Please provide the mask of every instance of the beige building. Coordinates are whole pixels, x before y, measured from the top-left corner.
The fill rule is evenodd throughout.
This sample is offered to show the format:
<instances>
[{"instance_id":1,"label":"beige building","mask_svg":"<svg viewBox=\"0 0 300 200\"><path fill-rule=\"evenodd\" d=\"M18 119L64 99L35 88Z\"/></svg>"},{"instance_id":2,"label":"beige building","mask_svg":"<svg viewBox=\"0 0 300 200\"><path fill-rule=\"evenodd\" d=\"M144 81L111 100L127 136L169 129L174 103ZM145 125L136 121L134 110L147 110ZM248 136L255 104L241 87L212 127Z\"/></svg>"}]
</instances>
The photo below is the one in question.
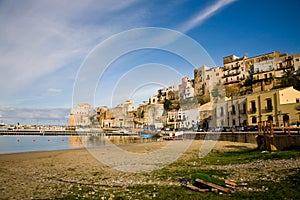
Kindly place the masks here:
<instances>
[{"instance_id":1,"label":"beige building","mask_svg":"<svg viewBox=\"0 0 300 200\"><path fill-rule=\"evenodd\" d=\"M258 125L258 122L268 121L269 120L273 120L274 124L278 126L284 123L283 121L288 119L291 123L299 121L299 112L296 108L297 105L299 105L300 95L300 91L296 90L292 87L287 88L279 89L266 92L260 92L251 94L246 96L247 111L248 117L248 122L249 126L253 126Z\"/></svg>"},{"instance_id":2,"label":"beige building","mask_svg":"<svg viewBox=\"0 0 300 200\"><path fill-rule=\"evenodd\" d=\"M134 127L134 123L133 119L130 115L131 112L135 110L135 104L133 100L128 100L124 102L111 109L107 110L104 115L104 119L102 120L101 127L108 128L112 128L110 127L117 128L132 128Z\"/></svg>"},{"instance_id":3,"label":"beige building","mask_svg":"<svg viewBox=\"0 0 300 200\"><path fill-rule=\"evenodd\" d=\"M247 126L247 120L246 103L246 99L243 95L242 97L231 97L226 100L227 112L227 123L225 126L236 128L239 127L243 127Z\"/></svg>"},{"instance_id":4,"label":"beige building","mask_svg":"<svg viewBox=\"0 0 300 200\"><path fill-rule=\"evenodd\" d=\"M194 95L197 96L209 96L208 89L206 83L206 70L207 70L210 68L206 66L202 66L195 69L194 70Z\"/></svg>"},{"instance_id":5,"label":"beige building","mask_svg":"<svg viewBox=\"0 0 300 200\"><path fill-rule=\"evenodd\" d=\"M91 123L89 116L90 118L91 107L89 103L79 103L76 108L71 109L70 116L68 124L68 126L89 126Z\"/></svg>"},{"instance_id":6,"label":"beige building","mask_svg":"<svg viewBox=\"0 0 300 200\"><path fill-rule=\"evenodd\" d=\"M246 65L246 60L249 58L245 56L241 58L234 55L232 55L223 58L223 75L222 77L226 92L226 96L236 95L239 94L240 89L240 85L243 83L247 76L249 76L249 69L250 69L248 65Z\"/></svg>"},{"instance_id":7,"label":"beige building","mask_svg":"<svg viewBox=\"0 0 300 200\"><path fill-rule=\"evenodd\" d=\"M167 127L169 127L173 129L173 128L176 129L180 128L180 122L181 118L179 118L178 111L179 110L171 110L167 112L167 119L166 123ZM181 117L183 117L182 115Z\"/></svg>"}]
</instances>

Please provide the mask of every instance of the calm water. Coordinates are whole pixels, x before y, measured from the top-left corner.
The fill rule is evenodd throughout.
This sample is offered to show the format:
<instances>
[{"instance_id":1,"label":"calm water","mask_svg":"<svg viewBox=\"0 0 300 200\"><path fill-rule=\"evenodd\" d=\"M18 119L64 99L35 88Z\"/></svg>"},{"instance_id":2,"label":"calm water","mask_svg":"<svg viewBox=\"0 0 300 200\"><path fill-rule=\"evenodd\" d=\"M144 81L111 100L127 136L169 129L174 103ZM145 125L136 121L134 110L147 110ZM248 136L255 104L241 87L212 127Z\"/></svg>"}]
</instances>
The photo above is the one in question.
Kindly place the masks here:
<instances>
[{"instance_id":1,"label":"calm water","mask_svg":"<svg viewBox=\"0 0 300 200\"><path fill-rule=\"evenodd\" d=\"M23 152L41 151L60 150L77 148L86 147L90 148L97 147L101 147L107 145L107 140L115 144L139 143L148 142L152 140L147 137L145 138L141 137L140 139L135 136L114 136L93 135L89 136L30 136L0 136L0 154Z\"/></svg>"},{"instance_id":2,"label":"calm water","mask_svg":"<svg viewBox=\"0 0 300 200\"><path fill-rule=\"evenodd\" d=\"M0 136L0 154L12 153L23 152L39 151L60 150L74 148L70 145L68 136Z\"/></svg>"}]
</instances>

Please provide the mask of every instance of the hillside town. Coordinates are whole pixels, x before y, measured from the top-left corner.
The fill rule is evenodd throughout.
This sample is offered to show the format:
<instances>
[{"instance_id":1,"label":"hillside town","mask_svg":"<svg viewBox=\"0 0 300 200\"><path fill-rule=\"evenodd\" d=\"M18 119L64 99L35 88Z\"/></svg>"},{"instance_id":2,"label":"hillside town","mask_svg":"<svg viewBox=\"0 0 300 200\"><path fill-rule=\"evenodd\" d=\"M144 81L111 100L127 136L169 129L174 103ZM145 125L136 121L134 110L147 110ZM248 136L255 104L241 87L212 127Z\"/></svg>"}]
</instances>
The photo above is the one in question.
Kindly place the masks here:
<instances>
[{"instance_id":1,"label":"hillside town","mask_svg":"<svg viewBox=\"0 0 300 200\"><path fill-rule=\"evenodd\" d=\"M201 131L222 129L223 130L256 130L258 123L272 120L275 126L298 126L300 119L300 53L289 55L275 51L266 54L250 57L246 56L240 57L233 55L227 56L223 58L223 66L219 67L210 68L206 66L201 66L194 69L194 78L183 77L180 83L164 88L159 89L156 94L151 95L148 101L143 102L136 108L134 100L128 100L111 109L106 106L100 106L91 111L91 105L87 103L81 103L71 110L68 127L98 127L103 129L118 128L128 129L137 128L141 128L149 130L180 130Z\"/></svg>"}]
</instances>

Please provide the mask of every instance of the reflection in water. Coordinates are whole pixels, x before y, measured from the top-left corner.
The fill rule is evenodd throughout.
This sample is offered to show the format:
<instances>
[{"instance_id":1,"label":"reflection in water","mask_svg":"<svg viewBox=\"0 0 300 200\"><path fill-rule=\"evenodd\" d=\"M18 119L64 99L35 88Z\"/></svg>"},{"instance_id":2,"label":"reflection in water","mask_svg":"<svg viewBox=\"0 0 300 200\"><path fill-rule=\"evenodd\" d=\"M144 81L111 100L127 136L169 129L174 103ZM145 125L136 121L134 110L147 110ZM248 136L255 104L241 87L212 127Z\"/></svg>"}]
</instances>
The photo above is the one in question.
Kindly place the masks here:
<instances>
[{"instance_id":1,"label":"reflection in water","mask_svg":"<svg viewBox=\"0 0 300 200\"><path fill-rule=\"evenodd\" d=\"M96 147L108 145L112 143L117 145L122 144L142 143L153 142L151 141L156 141L156 139L150 138L143 138L138 135L114 135L96 134L92 134L94 135L75 136L71 136L69 137L69 141L70 147Z\"/></svg>"}]
</instances>

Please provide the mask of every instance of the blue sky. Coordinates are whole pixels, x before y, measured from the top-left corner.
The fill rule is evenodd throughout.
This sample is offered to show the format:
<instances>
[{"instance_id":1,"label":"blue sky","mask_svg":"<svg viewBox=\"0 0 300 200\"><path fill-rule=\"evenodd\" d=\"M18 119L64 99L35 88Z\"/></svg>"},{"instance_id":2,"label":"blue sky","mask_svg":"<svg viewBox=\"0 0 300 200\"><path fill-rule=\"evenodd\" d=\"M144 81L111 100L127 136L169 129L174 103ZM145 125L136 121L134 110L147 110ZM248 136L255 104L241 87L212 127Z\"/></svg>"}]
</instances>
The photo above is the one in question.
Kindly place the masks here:
<instances>
[{"instance_id":1,"label":"blue sky","mask_svg":"<svg viewBox=\"0 0 300 200\"><path fill-rule=\"evenodd\" d=\"M1 27L0 36L0 88L1 92L0 101L0 120L11 122L24 119L31 120L43 119L64 120L72 104L72 98L73 86L79 69L84 60L97 45L113 35L133 28L150 27L160 27L179 31L194 39L205 49L218 66L222 65L222 57L233 54L253 56L277 50L291 54L300 52L300 28L298 19L300 18L300 2L296 0L279 1L240 0L173 0L167 1L155 0L151 1L143 0L114 1L106 0L46 0L42 1L36 0L1 0L0 5L0 23ZM95 96L95 105L110 105L111 88L108 87L110 81L115 82L127 71L140 65L151 63L160 63L174 68L183 76L193 77L193 66L181 59L166 52L145 50L114 62L106 73L104 84L100 81ZM145 86L145 90L140 89L134 96L139 102L153 92L162 85L153 84L153 87ZM28 115L30 109L34 114ZM173 80L175 84L181 80Z\"/></svg>"}]
</instances>

